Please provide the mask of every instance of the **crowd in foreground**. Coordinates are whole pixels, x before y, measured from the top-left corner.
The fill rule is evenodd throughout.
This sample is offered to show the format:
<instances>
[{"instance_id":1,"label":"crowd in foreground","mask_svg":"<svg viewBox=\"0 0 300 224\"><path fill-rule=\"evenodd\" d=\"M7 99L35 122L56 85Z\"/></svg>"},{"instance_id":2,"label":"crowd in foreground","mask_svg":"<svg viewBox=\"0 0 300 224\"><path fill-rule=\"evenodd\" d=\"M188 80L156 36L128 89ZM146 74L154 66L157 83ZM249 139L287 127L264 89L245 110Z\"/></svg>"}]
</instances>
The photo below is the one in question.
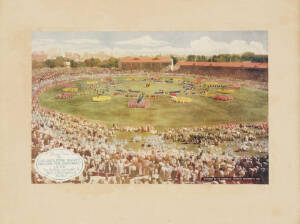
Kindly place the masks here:
<instances>
[{"instance_id":1,"label":"crowd in foreground","mask_svg":"<svg viewBox=\"0 0 300 224\"><path fill-rule=\"evenodd\" d=\"M220 184L231 183L268 183L268 169L269 165L268 156L256 156L242 155L238 156L230 150L222 149L219 153L205 149L222 144L239 143L243 151L247 145L266 152L268 147L261 145L257 139L268 136L268 127L266 123L252 124L231 124L214 126L174 129L159 131L150 126L132 127L118 127L118 125L108 128L99 123L42 108L38 102L38 95L47 88L67 81L86 78L86 75L77 75L71 74L62 76L55 71L47 71L47 75L33 81L32 158L32 164L39 154L55 148L64 148L81 155L85 162L85 168L81 175L67 182L76 183L100 183L123 184L136 183L151 184L160 183L164 184L171 183L183 183L187 184L208 183ZM146 143L137 150L127 149L128 140L116 139L116 133L121 131L132 132L147 132L152 133L152 137L144 139ZM188 151L174 146L174 142L197 144L200 148L196 151ZM56 183L39 175L33 168L32 177L32 183ZM140 141L140 137L133 140Z\"/></svg>"}]
</instances>

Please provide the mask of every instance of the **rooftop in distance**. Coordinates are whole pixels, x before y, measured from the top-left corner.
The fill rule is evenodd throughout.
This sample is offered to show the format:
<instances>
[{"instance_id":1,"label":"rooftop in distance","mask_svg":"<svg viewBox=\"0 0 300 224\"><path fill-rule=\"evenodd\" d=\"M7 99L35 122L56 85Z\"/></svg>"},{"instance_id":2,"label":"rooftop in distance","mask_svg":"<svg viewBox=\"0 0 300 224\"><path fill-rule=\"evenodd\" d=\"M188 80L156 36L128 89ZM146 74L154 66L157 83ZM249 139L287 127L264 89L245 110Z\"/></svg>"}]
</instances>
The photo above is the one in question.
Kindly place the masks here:
<instances>
[{"instance_id":1,"label":"rooftop in distance","mask_svg":"<svg viewBox=\"0 0 300 224\"><path fill-rule=\"evenodd\" d=\"M160 57L125 57L120 59L120 62L134 63L143 62L154 62L167 63L171 63L172 61L172 59L168 57L162 57L158 56Z\"/></svg>"}]
</instances>

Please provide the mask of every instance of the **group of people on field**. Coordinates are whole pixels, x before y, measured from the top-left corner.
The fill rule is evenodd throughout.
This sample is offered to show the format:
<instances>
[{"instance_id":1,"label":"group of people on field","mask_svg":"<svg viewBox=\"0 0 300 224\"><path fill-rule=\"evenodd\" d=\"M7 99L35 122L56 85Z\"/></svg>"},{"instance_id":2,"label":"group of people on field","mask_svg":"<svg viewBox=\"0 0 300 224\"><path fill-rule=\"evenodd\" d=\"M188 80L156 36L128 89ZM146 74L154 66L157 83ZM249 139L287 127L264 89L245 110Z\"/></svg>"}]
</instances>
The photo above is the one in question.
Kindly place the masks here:
<instances>
[{"instance_id":1,"label":"group of people on field","mask_svg":"<svg viewBox=\"0 0 300 224\"><path fill-rule=\"evenodd\" d=\"M79 79L88 79L91 75L84 75L88 72L83 69L77 74L60 74L60 71L53 70L41 71L42 75L35 71L37 78L33 79L32 128L32 164L39 154L56 148L64 148L81 155L85 162L85 168L81 175L69 181L75 183L148 184L159 183L163 184L174 183L197 184L212 183L216 184L241 183L268 183L268 176L269 160L267 154L268 146L261 143L260 139L268 137L268 123L243 124L229 124L188 128L171 128L163 130L157 130L150 125L138 127L121 127L117 124L110 128L100 123L43 108L39 105L38 97L41 92L54 85ZM136 149L129 148L129 139L116 138L118 132L134 132L137 136L142 132L151 133L150 137L136 137L131 140L137 143L141 142L140 146ZM245 153L237 153L231 149L234 144L240 144L240 148L247 147L261 150L264 156L255 156ZM33 168L31 180L35 183L48 183L52 181L40 175ZM179 147L174 143L189 144L197 145L197 150L190 151ZM217 180L210 180L209 177L217 177ZM99 74L92 77L103 77Z\"/></svg>"}]
</instances>

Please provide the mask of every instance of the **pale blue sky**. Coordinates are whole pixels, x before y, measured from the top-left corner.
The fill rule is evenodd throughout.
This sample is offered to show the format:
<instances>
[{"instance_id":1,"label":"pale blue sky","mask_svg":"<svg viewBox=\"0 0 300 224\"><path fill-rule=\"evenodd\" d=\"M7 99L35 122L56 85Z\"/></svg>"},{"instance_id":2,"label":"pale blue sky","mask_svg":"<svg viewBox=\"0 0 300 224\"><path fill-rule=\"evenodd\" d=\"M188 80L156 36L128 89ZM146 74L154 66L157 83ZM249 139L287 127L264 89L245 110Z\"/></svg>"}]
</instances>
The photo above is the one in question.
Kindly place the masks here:
<instances>
[{"instance_id":1,"label":"pale blue sky","mask_svg":"<svg viewBox=\"0 0 300 224\"><path fill-rule=\"evenodd\" d=\"M268 48L268 37L267 31L216 31L200 32L33 32L32 39L32 51L47 51L51 49L58 49L63 52L68 51L83 53L84 52L104 52L110 54L138 55L157 54L189 54L191 53L208 55L222 53L242 53L246 51L252 51L259 54L267 54Z\"/></svg>"}]
</instances>

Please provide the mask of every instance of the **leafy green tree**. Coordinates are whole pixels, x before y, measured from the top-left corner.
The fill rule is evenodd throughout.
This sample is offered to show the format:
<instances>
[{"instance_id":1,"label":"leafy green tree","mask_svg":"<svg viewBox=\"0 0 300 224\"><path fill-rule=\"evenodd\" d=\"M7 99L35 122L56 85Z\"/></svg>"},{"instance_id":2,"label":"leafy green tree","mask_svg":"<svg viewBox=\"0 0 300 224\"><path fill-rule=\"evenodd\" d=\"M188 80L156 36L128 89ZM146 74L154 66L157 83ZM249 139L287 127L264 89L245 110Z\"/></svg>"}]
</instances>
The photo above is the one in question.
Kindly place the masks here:
<instances>
[{"instance_id":1,"label":"leafy green tree","mask_svg":"<svg viewBox=\"0 0 300 224\"><path fill-rule=\"evenodd\" d=\"M111 57L108 59L109 67L116 67L114 68L118 67L119 60L117 58Z\"/></svg>"},{"instance_id":2,"label":"leafy green tree","mask_svg":"<svg viewBox=\"0 0 300 224\"><path fill-rule=\"evenodd\" d=\"M231 59L230 57L231 60L229 61L234 62L240 62L241 60L241 56L237 54L231 54Z\"/></svg>"},{"instance_id":3,"label":"leafy green tree","mask_svg":"<svg viewBox=\"0 0 300 224\"><path fill-rule=\"evenodd\" d=\"M44 62L37 61L33 60L32 63L32 69L36 69L41 68L46 66Z\"/></svg>"},{"instance_id":4,"label":"leafy green tree","mask_svg":"<svg viewBox=\"0 0 300 224\"><path fill-rule=\"evenodd\" d=\"M176 56L179 62L180 61L186 61L186 57L182 56Z\"/></svg>"},{"instance_id":5,"label":"leafy green tree","mask_svg":"<svg viewBox=\"0 0 300 224\"><path fill-rule=\"evenodd\" d=\"M230 62L231 60L231 54L220 54L219 56L219 60L217 61L224 62Z\"/></svg>"},{"instance_id":6,"label":"leafy green tree","mask_svg":"<svg viewBox=\"0 0 300 224\"><path fill-rule=\"evenodd\" d=\"M196 57L195 55L188 55L187 57L187 61L195 61Z\"/></svg>"},{"instance_id":7,"label":"leafy green tree","mask_svg":"<svg viewBox=\"0 0 300 224\"><path fill-rule=\"evenodd\" d=\"M241 61L253 61L253 60L255 56L256 55L252 52L246 52L242 54L241 57Z\"/></svg>"},{"instance_id":8,"label":"leafy green tree","mask_svg":"<svg viewBox=\"0 0 300 224\"><path fill-rule=\"evenodd\" d=\"M100 59L96 58L89 58L88 60L87 58L84 62L86 66L91 67L98 67L102 64L101 63Z\"/></svg>"},{"instance_id":9,"label":"leafy green tree","mask_svg":"<svg viewBox=\"0 0 300 224\"><path fill-rule=\"evenodd\" d=\"M217 55L213 55L212 58L212 62L217 62L218 58L218 56Z\"/></svg>"},{"instance_id":10,"label":"leafy green tree","mask_svg":"<svg viewBox=\"0 0 300 224\"><path fill-rule=\"evenodd\" d=\"M255 55L252 60L252 62L262 62L260 63L266 62L264 63L268 62L268 56L266 55Z\"/></svg>"},{"instance_id":11,"label":"leafy green tree","mask_svg":"<svg viewBox=\"0 0 300 224\"><path fill-rule=\"evenodd\" d=\"M47 59L45 62L45 64L47 67L54 68L55 67L55 63L54 59Z\"/></svg>"},{"instance_id":12,"label":"leafy green tree","mask_svg":"<svg viewBox=\"0 0 300 224\"><path fill-rule=\"evenodd\" d=\"M56 57L56 59L54 61L55 67L64 67L65 59L63 57L59 56L60 57Z\"/></svg>"},{"instance_id":13,"label":"leafy green tree","mask_svg":"<svg viewBox=\"0 0 300 224\"><path fill-rule=\"evenodd\" d=\"M78 63L73 60L70 61L70 66L74 68L79 67L79 63Z\"/></svg>"},{"instance_id":14,"label":"leafy green tree","mask_svg":"<svg viewBox=\"0 0 300 224\"><path fill-rule=\"evenodd\" d=\"M197 55L196 57L196 61L199 62L205 62L206 61L206 57L203 55Z\"/></svg>"},{"instance_id":15,"label":"leafy green tree","mask_svg":"<svg viewBox=\"0 0 300 224\"><path fill-rule=\"evenodd\" d=\"M109 68L116 67L114 68L118 67L119 59L112 57L108 58L110 59L104 60L102 61L100 67Z\"/></svg>"},{"instance_id":16,"label":"leafy green tree","mask_svg":"<svg viewBox=\"0 0 300 224\"><path fill-rule=\"evenodd\" d=\"M178 61L178 58L175 56L172 55L170 56L173 61L174 66Z\"/></svg>"}]
</instances>

